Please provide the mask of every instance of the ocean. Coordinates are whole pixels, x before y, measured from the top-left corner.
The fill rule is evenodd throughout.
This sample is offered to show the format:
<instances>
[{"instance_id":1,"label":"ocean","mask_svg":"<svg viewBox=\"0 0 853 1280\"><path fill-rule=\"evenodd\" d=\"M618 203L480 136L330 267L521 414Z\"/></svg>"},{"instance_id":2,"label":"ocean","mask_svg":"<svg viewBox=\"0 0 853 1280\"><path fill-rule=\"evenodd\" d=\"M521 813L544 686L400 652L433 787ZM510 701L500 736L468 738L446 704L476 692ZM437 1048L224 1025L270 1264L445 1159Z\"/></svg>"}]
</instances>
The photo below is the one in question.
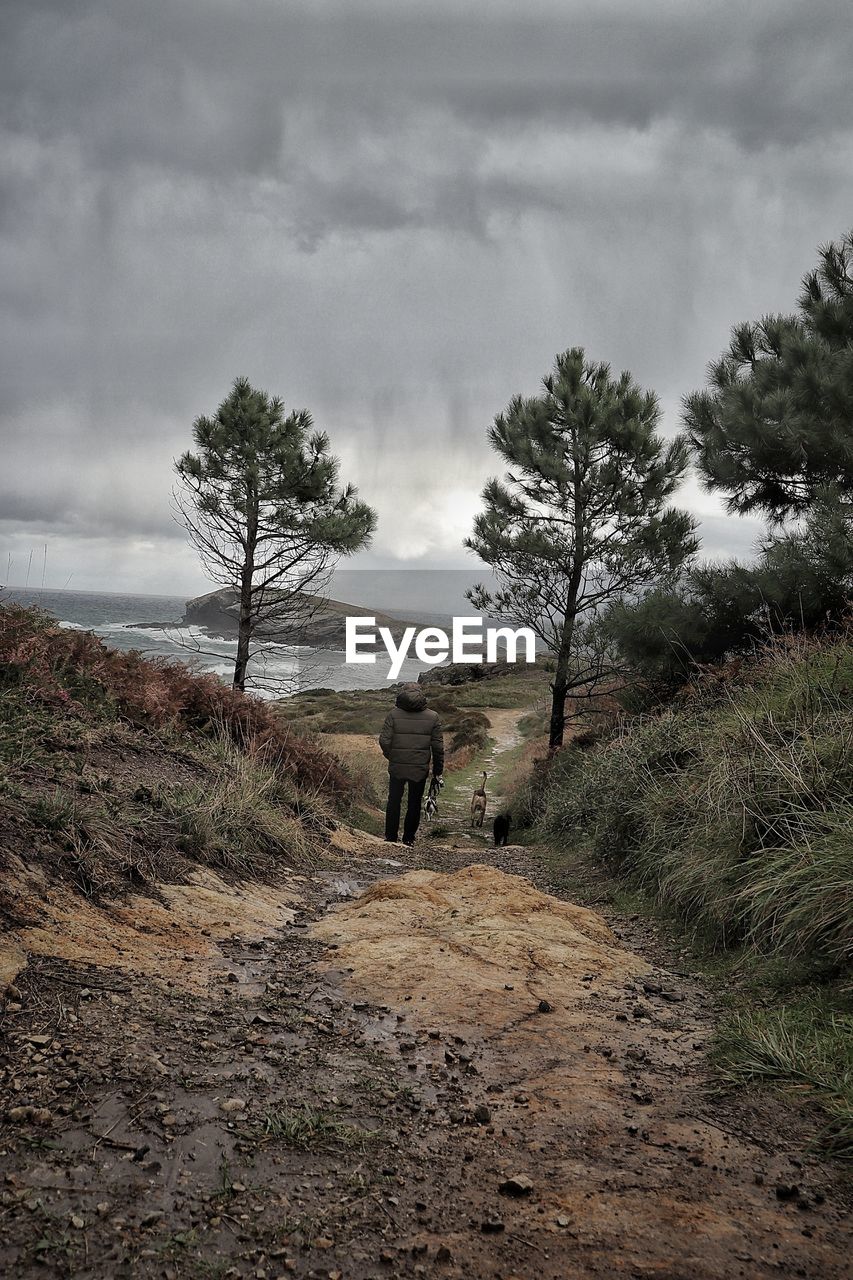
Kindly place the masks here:
<instances>
[{"instance_id":1,"label":"ocean","mask_svg":"<svg viewBox=\"0 0 853 1280\"><path fill-rule=\"evenodd\" d=\"M38 589L8 589L0 592L0 600L37 606L54 616L63 627L92 631L115 650L138 650L147 656L181 660L194 669L213 672L230 684L236 652L236 640L212 639L202 628L181 626L185 605L185 597ZM385 666L346 665L344 652L263 644L256 670L257 685L252 691L267 697L288 696L305 689L324 687L339 690L386 687L391 684L383 679ZM397 680L414 680L428 666L413 659L406 659Z\"/></svg>"}]
</instances>

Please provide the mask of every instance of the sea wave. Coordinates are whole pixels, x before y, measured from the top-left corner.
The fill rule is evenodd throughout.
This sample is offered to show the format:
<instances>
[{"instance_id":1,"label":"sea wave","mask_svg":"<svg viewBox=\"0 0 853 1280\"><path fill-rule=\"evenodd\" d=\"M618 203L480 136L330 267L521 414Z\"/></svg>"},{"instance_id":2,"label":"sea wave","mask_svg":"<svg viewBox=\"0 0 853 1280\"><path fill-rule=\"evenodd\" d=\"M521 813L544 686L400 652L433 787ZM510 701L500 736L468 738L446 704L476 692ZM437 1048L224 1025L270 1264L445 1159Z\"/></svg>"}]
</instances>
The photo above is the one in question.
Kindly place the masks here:
<instances>
[{"instance_id":1,"label":"sea wave","mask_svg":"<svg viewBox=\"0 0 853 1280\"><path fill-rule=\"evenodd\" d=\"M109 647L123 651L138 650L148 657L183 662L193 670L213 673L229 685L233 676L233 664L237 646L236 637L213 637L199 625L164 621L171 609L180 609L183 603L173 598L150 600L143 597L53 592L21 597L24 604L36 603L54 616L59 627L74 632L90 632L102 638ZM380 662L375 667L347 665L343 650L287 644L267 639L254 641L255 656L249 671L249 683L261 697L288 696L302 688L331 687L338 689L387 688L386 672ZM415 679L424 666L415 660L407 659L397 679Z\"/></svg>"},{"instance_id":2,"label":"sea wave","mask_svg":"<svg viewBox=\"0 0 853 1280\"><path fill-rule=\"evenodd\" d=\"M237 647L237 638L210 635L204 628L196 624L185 625L180 623L158 625L129 622L106 622L91 628L99 634L105 635L117 633L139 635L150 641L159 641L183 650L236 653ZM313 646L288 644L278 641L254 639L253 648L272 654L278 652L295 656L316 652ZM61 624L79 628L78 624Z\"/></svg>"}]
</instances>

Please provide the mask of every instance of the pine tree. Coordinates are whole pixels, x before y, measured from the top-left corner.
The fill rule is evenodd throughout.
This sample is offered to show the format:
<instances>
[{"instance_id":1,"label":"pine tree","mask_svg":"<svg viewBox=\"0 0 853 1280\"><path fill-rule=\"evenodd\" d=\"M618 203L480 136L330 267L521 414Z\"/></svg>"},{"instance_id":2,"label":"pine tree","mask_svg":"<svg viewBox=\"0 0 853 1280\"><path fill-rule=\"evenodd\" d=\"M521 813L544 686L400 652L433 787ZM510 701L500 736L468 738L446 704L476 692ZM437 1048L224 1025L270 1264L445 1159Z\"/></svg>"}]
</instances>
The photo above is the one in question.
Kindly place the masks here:
<instances>
[{"instance_id":1,"label":"pine tree","mask_svg":"<svg viewBox=\"0 0 853 1280\"><path fill-rule=\"evenodd\" d=\"M649 691L661 696L670 695L703 665L718 663L726 657L751 652L775 634L797 632L839 622L848 615L853 594L853 521L831 497L819 497L795 530L767 535L758 546L755 563L724 562L689 565L679 579L647 593L635 601L621 601L606 610L599 623L603 641L615 648Z\"/></svg>"},{"instance_id":2,"label":"pine tree","mask_svg":"<svg viewBox=\"0 0 853 1280\"><path fill-rule=\"evenodd\" d=\"M853 232L819 250L819 267L804 277L797 315L776 315L735 326L728 350L708 368L709 389L685 397L684 416L703 478L710 488L726 491L729 511L744 513L760 510L777 522L809 509L817 495L833 489L843 501L853 499Z\"/></svg>"},{"instance_id":3,"label":"pine tree","mask_svg":"<svg viewBox=\"0 0 853 1280\"><path fill-rule=\"evenodd\" d=\"M255 633L271 630L308 608L312 594L323 586L336 559L367 546L376 523L374 510L359 500L353 486L338 486L339 462L329 451L329 437L315 430L307 409L285 414L284 402L252 387L246 378L238 378L213 417L199 416L192 429L197 452L187 452L174 464L183 489L175 496L181 517L211 579L236 591L240 604L237 653L233 679L234 687L243 691Z\"/></svg>"},{"instance_id":4,"label":"pine tree","mask_svg":"<svg viewBox=\"0 0 853 1280\"><path fill-rule=\"evenodd\" d=\"M555 659L550 728L550 747L562 744L568 695L588 697L612 673L604 656L589 647L587 625L605 605L675 571L696 548L691 518L667 504L688 463L688 447L682 438L666 444L657 433L660 414L655 394L640 389L627 372L614 379L607 364L587 362L583 349L575 348L557 356L553 371L543 379L541 395L531 398L515 397L489 430L489 441L510 467L503 480L490 479L483 492L484 511L475 518L473 534L466 542L494 572L499 586L493 592L479 586L468 598L485 613L531 626Z\"/></svg>"}]
</instances>

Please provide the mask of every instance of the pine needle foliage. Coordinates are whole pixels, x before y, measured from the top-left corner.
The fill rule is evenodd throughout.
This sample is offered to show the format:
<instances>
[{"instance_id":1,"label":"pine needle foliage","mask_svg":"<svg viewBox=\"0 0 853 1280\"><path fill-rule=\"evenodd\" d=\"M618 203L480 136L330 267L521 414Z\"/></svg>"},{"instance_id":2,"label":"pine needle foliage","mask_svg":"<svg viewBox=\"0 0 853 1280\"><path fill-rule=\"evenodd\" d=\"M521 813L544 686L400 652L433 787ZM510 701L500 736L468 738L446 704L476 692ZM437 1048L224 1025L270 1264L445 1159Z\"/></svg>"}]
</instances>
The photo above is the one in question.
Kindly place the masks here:
<instances>
[{"instance_id":1,"label":"pine needle foliage","mask_svg":"<svg viewBox=\"0 0 853 1280\"><path fill-rule=\"evenodd\" d=\"M489 442L509 467L503 479L491 478L482 492L483 508L466 543L492 570L499 585L495 591L480 586L469 595L476 608L487 614L531 627L555 659L550 734L551 748L562 743L568 695L591 697L602 682L613 675L608 658L591 645L583 627L608 603L675 572L696 548L690 516L670 506L670 499L689 462L686 440L665 441L658 432L660 409L654 393L641 389L627 371L615 377L606 363L591 363L580 347L557 355L553 370L543 379L541 393L532 397L515 396L489 429Z\"/></svg>"},{"instance_id":2,"label":"pine needle foliage","mask_svg":"<svg viewBox=\"0 0 853 1280\"><path fill-rule=\"evenodd\" d=\"M710 488L726 492L729 511L743 513L760 511L777 521L807 510L820 490L832 490L849 503L853 495L853 229L839 240L820 247L818 266L804 277L796 315L769 315L756 322L740 323L733 329L728 349L708 367L708 389L690 394L684 399L684 420L696 452L701 475Z\"/></svg>"},{"instance_id":3,"label":"pine needle foliage","mask_svg":"<svg viewBox=\"0 0 853 1280\"><path fill-rule=\"evenodd\" d=\"M308 410L286 412L283 401L251 386L247 378L238 378L213 416L199 416L192 429L196 452L186 451L174 464L181 486L175 497L179 515L210 579L237 592L240 603L238 642L233 687L244 690L254 637L273 633L286 622L303 621L323 590L336 560L368 546L376 521L374 510L359 500L353 485L339 485L339 462L330 452L329 436L315 429Z\"/></svg>"}]
</instances>

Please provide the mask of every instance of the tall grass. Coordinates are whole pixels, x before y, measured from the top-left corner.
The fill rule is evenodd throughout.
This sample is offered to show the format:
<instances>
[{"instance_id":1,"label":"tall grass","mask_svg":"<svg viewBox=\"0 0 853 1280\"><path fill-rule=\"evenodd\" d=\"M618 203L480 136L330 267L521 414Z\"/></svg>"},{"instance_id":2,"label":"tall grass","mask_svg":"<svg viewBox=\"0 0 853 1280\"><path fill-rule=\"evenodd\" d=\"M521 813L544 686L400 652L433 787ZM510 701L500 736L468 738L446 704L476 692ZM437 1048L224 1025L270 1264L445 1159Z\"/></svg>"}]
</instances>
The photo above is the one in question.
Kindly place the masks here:
<instances>
[{"instance_id":1,"label":"tall grass","mask_svg":"<svg viewBox=\"0 0 853 1280\"><path fill-rule=\"evenodd\" d=\"M826 1001L805 999L790 1006L736 1014L727 1021L717 1038L714 1055L719 1072L728 1082L752 1085L770 1082L801 1098L818 1103L827 1117L821 1136L821 1145L845 1160L853 1160L853 1015L826 1008Z\"/></svg>"},{"instance_id":2,"label":"tall grass","mask_svg":"<svg viewBox=\"0 0 853 1280\"><path fill-rule=\"evenodd\" d=\"M720 945L747 942L760 951L813 957L817 965L849 966L853 956L853 646L847 637L834 643L785 645L761 662L738 684L698 693L658 715L622 720L614 736L587 750L565 750L550 771L545 792L541 830L569 856L580 848L655 894L657 898Z\"/></svg>"},{"instance_id":3,"label":"tall grass","mask_svg":"<svg viewBox=\"0 0 853 1280\"><path fill-rule=\"evenodd\" d=\"M353 785L354 802L373 806L384 805L387 790L388 766L378 747L377 739L366 736L341 733L324 735L326 744L343 766Z\"/></svg>"},{"instance_id":4,"label":"tall grass","mask_svg":"<svg viewBox=\"0 0 853 1280\"><path fill-rule=\"evenodd\" d=\"M279 863L302 865L315 859L317 847L316 830L328 821L320 797L312 798L313 823L306 821L306 798L285 778L256 752L238 750L227 736L219 738L219 769L202 784L174 788L163 793L163 813L177 822L184 851L200 861L242 875L256 876L270 873Z\"/></svg>"},{"instance_id":5,"label":"tall grass","mask_svg":"<svg viewBox=\"0 0 853 1280\"><path fill-rule=\"evenodd\" d=\"M332 823L332 809L341 812L354 787L336 758L320 744L301 737L267 704L229 689L212 676L195 674L180 663L151 662L137 653L116 653L91 634L63 630L39 610L0 605L0 867L10 854L36 850L47 874L67 881L93 901L117 897L130 890L152 891L158 881L185 875L192 859L241 876L274 875L282 865L302 865L318 857ZM97 758L102 773L94 776L86 762Z\"/></svg>"},{"instance_id":6,"label":"tall grass","mask_svg":"<svg viewBox=\"0 0 853 1280\"><path fill-rule=\"evenodd\" d=\"M716 678L691 690L658 715L623 719L590 746L565 748L541 782L541 832L565 867L591 860L653 897L665 912L677 915L698 941L715 950L738 949L742 971L751 969L763 986L760 1004L751 996L741 1003L722 1031L716 1052L721 1071L731 1081L773 1080L819 1103L828 1117L825 1140L838 1155L853 1158L853 1020L853 634L832 639L785 641L732 681Z\"/></svg>"}]
</instances>

